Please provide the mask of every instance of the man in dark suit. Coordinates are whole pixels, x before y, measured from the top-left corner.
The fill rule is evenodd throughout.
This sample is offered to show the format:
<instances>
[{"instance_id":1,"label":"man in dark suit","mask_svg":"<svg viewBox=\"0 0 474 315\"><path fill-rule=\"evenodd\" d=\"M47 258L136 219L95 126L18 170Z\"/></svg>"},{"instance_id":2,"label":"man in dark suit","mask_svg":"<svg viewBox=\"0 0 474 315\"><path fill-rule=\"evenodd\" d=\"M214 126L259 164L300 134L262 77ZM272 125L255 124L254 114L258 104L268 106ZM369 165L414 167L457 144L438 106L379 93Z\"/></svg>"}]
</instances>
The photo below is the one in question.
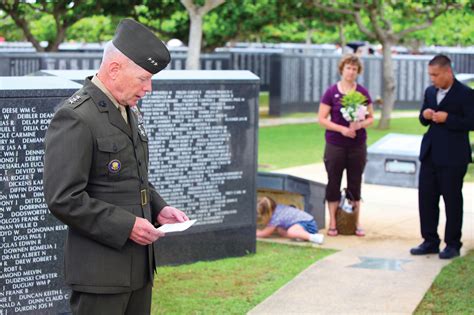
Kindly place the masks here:
<instances>
[{"instance_id":1,"label":"man in dark suit","mask_svg":"<svg viewBox=\"0 0 474 315\"><path fill-rule=\"evenodd\" d=\"M114 39L105 46L102 63L96 76L87 78L83 87L64 103L55 114L47 131L45 144L44 185L45 198L51 212L69 227L65 244L65 281L72 288L71 309L74 314L150 314L151 290L155 267L153 242L165 235L153 226L189 220L183 212L166 204L148 180L148 142L141 115L136 107L137 101L151 90L151 76L165 68L171 59L165 45L147 28L131 19L125 19L119 24Z\"/></svg>"},{"instance_id":2,"label":"man in dark suit","mask_svg":"<svg viewBox=\"0 0 474 315\"><path fill-rule=\"evenodd\" d=\"M460 255L463 214L463 198L462 194L463 180L466 173L468 164L472 162L472 156L469 138L469 131L474 129L474 91L454 78L450 59L444 55L437 55L429 62L428 71L433 85L427 88L419 118L422 125L430 127L423 137L420 154L421 167L419 177L419 208L421 231L424 242L410 251L412 255L420 255L438 253L441 259L450 259ZM443 251L439 253L440 238L437 232L439 217L439 196L443 196L446 214L445 240L446 246Z\"/></svg>"}]
</instances>

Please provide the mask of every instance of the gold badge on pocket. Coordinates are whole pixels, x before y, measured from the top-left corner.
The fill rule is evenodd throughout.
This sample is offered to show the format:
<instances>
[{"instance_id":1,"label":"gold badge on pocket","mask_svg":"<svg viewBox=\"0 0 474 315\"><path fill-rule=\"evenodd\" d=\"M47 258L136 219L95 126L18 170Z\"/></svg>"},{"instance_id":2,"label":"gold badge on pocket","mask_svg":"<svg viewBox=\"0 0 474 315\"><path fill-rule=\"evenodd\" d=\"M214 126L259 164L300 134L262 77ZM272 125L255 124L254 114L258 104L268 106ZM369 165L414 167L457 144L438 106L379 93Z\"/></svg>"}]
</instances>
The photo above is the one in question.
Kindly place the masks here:
<instances>
[{"instance_id":1,"label":"gold badge on pocket","mask_svg":"<svg viewBox=\"0 0 474 315\"><path fill-rule=\"evenodd\" d=\"M113 160L111 160L108 164L108 168L109 172L114 173L118 173L120 171L121 167L121 162L119 160L115 159Z\"/></svg>"}]
</instances>

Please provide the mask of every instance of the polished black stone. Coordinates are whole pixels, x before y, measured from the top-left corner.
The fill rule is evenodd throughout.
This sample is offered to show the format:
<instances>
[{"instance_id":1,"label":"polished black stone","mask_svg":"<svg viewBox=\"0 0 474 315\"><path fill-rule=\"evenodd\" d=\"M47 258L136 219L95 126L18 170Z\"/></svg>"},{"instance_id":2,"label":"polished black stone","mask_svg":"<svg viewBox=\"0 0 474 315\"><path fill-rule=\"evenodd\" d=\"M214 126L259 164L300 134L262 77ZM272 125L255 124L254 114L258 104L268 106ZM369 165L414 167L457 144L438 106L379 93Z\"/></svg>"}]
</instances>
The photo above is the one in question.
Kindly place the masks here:
<instances>
[{"instance_id":1,"label":"polished black stone","mask_svg":"<svg viewBox=\"0 0 474 315\"><path fill-rule=\"evenodd\" d=\"M77 90L81 86L73 82L55 77L0 77L0 233L0 273L2 277L0 288L0 313L43 314L55 314L69 311L69 290L63 282L63 250L66 227L51 215L45 203L42 184L44 147L43 142L45 133L56 107Z\"/></svg>"},{"instance_id":2,"label":"polished black stone","mask_svg":"<svg viewBox=\"0 0 474 315\"><path fill-rule=\"evenodd\" d=\"M150 180L168 203L185 211L191 219L198 219L197 223L187 231L179 234L170 234L156 243L156 257L159 264L173 264L242 255L255 252L255 221L258 107L258 77L246 71L164 71L153 78L153 92L142 100L140 104L149 141L150 157Z\"/></svg>"}]
</instances>

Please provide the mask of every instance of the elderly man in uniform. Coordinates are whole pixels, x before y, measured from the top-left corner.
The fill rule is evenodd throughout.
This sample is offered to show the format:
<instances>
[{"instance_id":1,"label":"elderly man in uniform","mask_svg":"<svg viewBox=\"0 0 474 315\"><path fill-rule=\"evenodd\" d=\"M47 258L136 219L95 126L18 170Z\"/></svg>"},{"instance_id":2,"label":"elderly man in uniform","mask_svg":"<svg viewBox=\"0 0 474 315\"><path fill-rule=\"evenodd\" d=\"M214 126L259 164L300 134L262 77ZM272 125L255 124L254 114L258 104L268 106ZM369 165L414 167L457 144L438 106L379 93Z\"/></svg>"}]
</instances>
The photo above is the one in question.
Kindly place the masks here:
<instances>
[{"instance_id":1,"label":"elderly man in uniform","mask_svg":"<svg viewBox=\"0 0 474 315\"><path fill-rule=\"evenodd\" d=\"M141 115L136 107L137 101L150 91L152 75L165 68L171 59L165 45L147 28L131 19L125 19L119 24L114 39L105 47L103 60L97 75L87 78L83 88L73 95L56 113L47 131L45 145L44 189L46 201L51 212L69 227L65 248L65 281L72 289L70 304L73 314L149 314L151 305L151 290L155 266L153 242L165 235L156 229L156 225L187 221L187 217L182 211L167 205L148 180L148 142Z\"/></svg>"}]
</instances>

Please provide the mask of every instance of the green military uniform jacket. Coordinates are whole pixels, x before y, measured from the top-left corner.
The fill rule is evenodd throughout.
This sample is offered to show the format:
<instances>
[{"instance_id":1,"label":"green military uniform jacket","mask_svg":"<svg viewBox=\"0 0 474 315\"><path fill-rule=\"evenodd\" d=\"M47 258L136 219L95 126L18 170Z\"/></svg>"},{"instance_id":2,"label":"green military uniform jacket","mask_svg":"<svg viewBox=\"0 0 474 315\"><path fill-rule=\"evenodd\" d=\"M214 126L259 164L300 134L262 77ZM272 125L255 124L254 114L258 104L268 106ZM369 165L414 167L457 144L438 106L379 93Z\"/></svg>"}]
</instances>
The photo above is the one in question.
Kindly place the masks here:
<instances>
[{"instance_id":1,"label":"green military uniform jacket","mask_svg":"<svg viewBox=\"0 0 474 315\"><path fill-rule=\"evenodd\" d=\"M114 104L102 91L87 78L83 87L64 103L55 114L46 133L44 169L44 188L45 198L51 212L69 227L65 244L65 281L76 291L95 293L121 293L141 288L153 278L154 262L153 246L141 246L129 239L136 217L146 218L154 225L158 214L166 204L148 181L148 141L140 115L126 107L130 123L127 124Z\"/></svg>"}]
</instances>

